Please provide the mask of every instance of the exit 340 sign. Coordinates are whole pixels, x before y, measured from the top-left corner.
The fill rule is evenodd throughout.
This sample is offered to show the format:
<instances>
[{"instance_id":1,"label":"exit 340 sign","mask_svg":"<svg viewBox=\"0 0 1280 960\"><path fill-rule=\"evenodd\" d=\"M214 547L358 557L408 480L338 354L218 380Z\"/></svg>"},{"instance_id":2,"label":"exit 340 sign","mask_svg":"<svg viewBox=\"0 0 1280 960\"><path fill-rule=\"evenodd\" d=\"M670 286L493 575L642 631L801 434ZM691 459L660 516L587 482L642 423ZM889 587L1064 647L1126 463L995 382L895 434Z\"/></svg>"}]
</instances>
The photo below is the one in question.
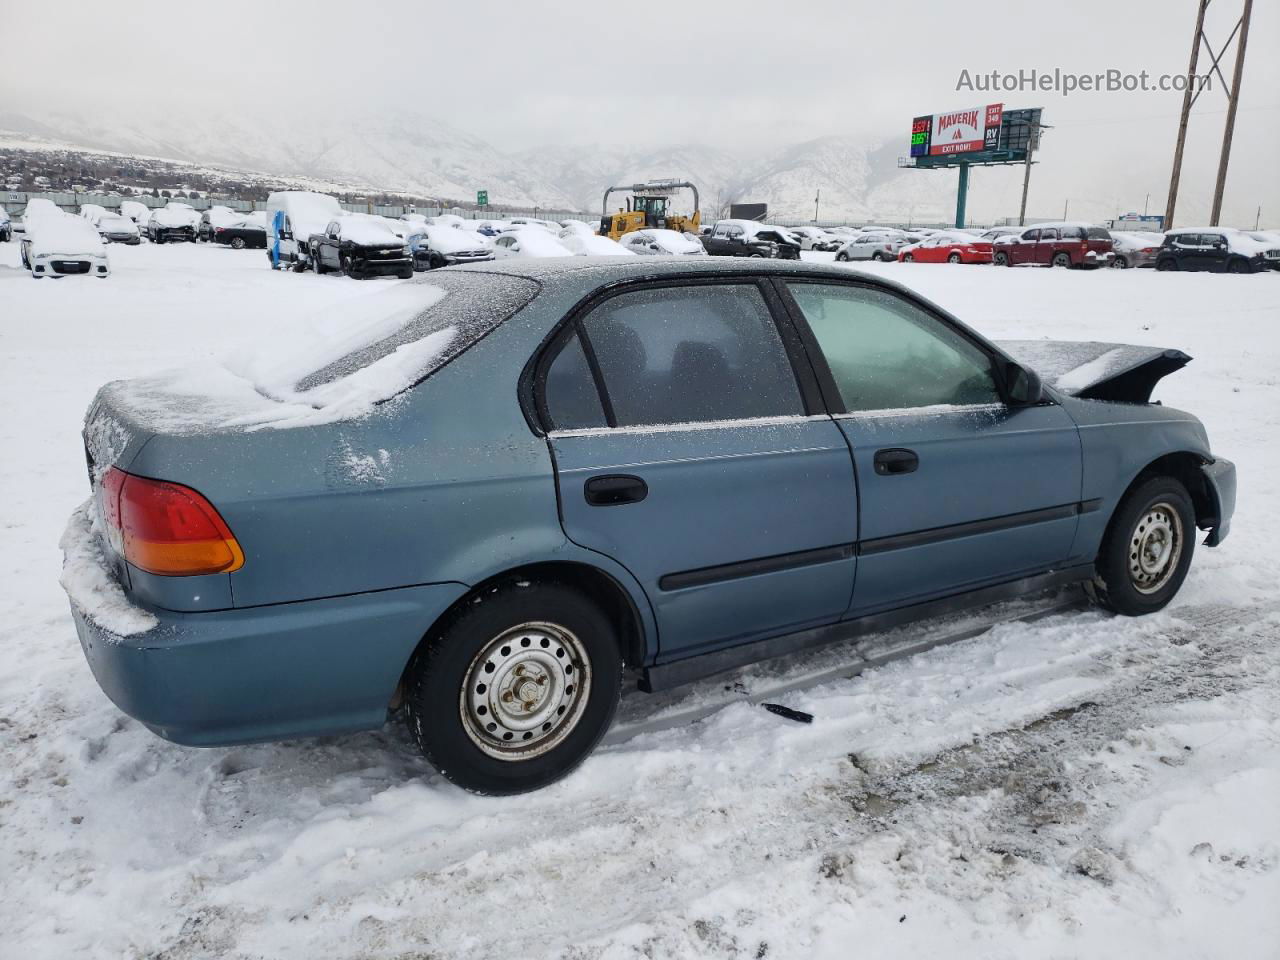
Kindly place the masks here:
<instances>
[{"instance_id":1,"label":"exit 340 sign","mask_svg":"<svg viewBox=\"0 0 1280 960\"><path fill-rule=\"evenodd\" d=\"M477 197L476 201L477 205L483 206L488 204L488 195L487 190L477 190Z\"/></svg>"}]
</instances>

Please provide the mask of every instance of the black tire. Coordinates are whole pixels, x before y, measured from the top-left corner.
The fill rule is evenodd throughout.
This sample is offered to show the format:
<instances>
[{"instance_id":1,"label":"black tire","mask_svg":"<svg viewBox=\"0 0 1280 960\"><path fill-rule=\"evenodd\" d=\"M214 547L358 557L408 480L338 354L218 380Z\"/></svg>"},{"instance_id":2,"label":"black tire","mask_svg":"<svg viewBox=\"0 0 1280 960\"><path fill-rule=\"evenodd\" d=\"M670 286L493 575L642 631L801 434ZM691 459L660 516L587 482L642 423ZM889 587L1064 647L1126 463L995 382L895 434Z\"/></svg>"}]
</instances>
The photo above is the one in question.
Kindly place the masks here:
<instances>
[{"instance_id":1,"label":"black tire","mask_svg":"<svg viewBox=\"0 0 1280 960\"><path fill-rule=\"evenodd\" d=\"M1166 606L1179 590L1188 572L1195 546L1196 532L1194 507L1184 485L1172 476L1154 476L1142 482L1127 493L1115 510L1102 542L1092 587L1095 599L1104 607L1124 616L1138 616L1156 612ZM1160 527L1168 531L1169 550L1166 563L1152 574L1144 564L1151 555L1146 551L1152 539L1160 532ZM1171 523L1164 518L1174 516L1177 522ZM1144 580L1146 587L1139 587L1139 580Z\"/></svg>"},{"instance_id":2,"label":"black tire","mask_svg":"<svg viewBox=\"0 0 1280 960\"><path fill-rule=\"evenodd\" d=\"M327 269L323 264L318 252L313 249L311 259L314 271L318 275L323 275L327 273Z\"/></svg>"},{"instance_id":3,"label":"black tire","mask_svg":"<svg viewBox=\"0 0 1280 960\"><path fill-rule=\"evenodd\" d=\"M848 262L848 257L843 251L837 253L834 259L838 262Z\"/></svg>"},{"instance_id":4,"label":"black tire","mask_svg":"<svg viewBox=\"0 0 1280 960\"><path fill-rule=\"evenodd\" d=\"M231 249L239 250L244 249L246 245L244 238L240 237L233 237L230 242Z\"/></svg>"},{"instance_id":5,"label":"black tire","mask_svg":"<svg viewBox=\"0 0 1280 960\"><path fill-rule=\"evenodd\" d=\"M351 278L355 277L352 262L350 256L340 256L339 262L340 266L340 271L343 276Z\"/></svg>"},{"instance_id":6,"label":"black tire","mask_svg":"<svg viewBox=\"0 0 1280 960\"><path fill-rule=\"evenodd\" d=\"M1127 269L1129 265L1126 257L1122 256L1116 256L1112 262L1112 267L1116 269Z\"/></svg>"},{"instance_id":7,"label":"black tire","mask_svg":"<svg viewBox=\"0 0 1280 960\"><path fill-rule=\"evenodd\" d=\"M153 239L153 243L158 244L162 244L166 242L162 234L157 234Z\"/></svg>"},{"instance_id":8,"label":"black tire","mask_svg":"<svg viewBox=\"0 0 1280 960\"><path fill-rule=\"evenodd\" d=\"M953 253L948 256L948 262L954 264L961 263L962 259L959 253Z\"/></svg>"},{"instance_id":9,"label":"black tire","mask_svg":"<svg viewBox=\"0 0 1280 960\"><path fill-rule=\"evenodd\" d=\"M870 260L881 262L885 259L883 255L878 251L872 253Z\"/></svg>"},{"instance_id":10,"label":"black tire","mask_svg":"<svg viewBox=\"0 0 1280 960\"><path fill-rule=\"evenodd\" d=\"M568 775L595 748L613 720L619 699L623 664L615 632L607 617L578 591L558 582L532 582L502 584L451 613L427 638L411 662L406 675L405 712L409 730L425 757L443 776L467 790L486 795L510 795L537 789ZM515 689L514 673L519 656L533 657L548 641L522 636L525 628L537 635L544 628L553 628L573 638L585 655L576 672L553 677L541 696L548 707L559 702L542 731L549 744L522 748L520 740L470 727L485 710L483 703L494 704L486 715L498 720L499 699L518 702L496 692L500 683ZM573 678L585 672L590 676L589 685L570 700ZM483 672L511 648L511 657L490 673ZM495 677L493 691L482 682L486 676ZM572 665L574 655L553 662ZM483 730L503 728L492 721ZM572 720L556 721L555 716L570 716ZM516 648L517 641L530 652Z\"/></svg>"},{"instance_id":11,"label":"black tire","mask_svg":"<svg viewBox=\"0 0 1280 960\"><path fill-rule=\"evenodd\" d=\"M1179 269L1176 260L1170 257L1157 260L1156 265L1156 269L1159 271L1175 271Z\"/></svg>"},{"instance_id":12,"label":"black tire","mask_svg":"<svg viewBox=\"0 0 1280 960\"><path fill-rule=\"evenodd\" d=\"M994 264L1000 266L1005 266L1010 265L1009 256L1005 251L995 252L993 260Z\"/></svg>"},{"instance_id":13,"label":"black tire","mask_svg":"<svg viewBox=\"0 0 1280 960\"><path fill-rule=\"evenodd\" d=\"M1242 258L1236 258L1229 261L1228 266L1228 272L1239 274L1252 273L1253 271L1251 264L1246 260Z\"/></svg>"},{"instance_id":14,"label":"black tire","mask_svg":"<svg viewBox=\"0 0 1280 960\"><path fill-rule=\"evenodd\" d=\"M912 253L904 253L900 259L904 262L914 262L914 257Z\"/></svg>"},{"instance_id":15,"label":"black tire","mask_svg":"<svg viewBox=\"0 0 1280 960\"><path fill-rule=\"evenodd\" d=\"M1065 252L1058 252L1053 255L1050 262L1051 267L1071 268L1072 264L1070 255Z\"/></svg>"},{"instance_id":16,"label":"black tire","mask_svg":"<svg viewBox=\"0 0 1280 960\"><path fill-rule=\"evenodd\" d=\"M412 279L414 272L412 265L403 268L398 272L397 277L400 279Z\"/></svg>"}]
</instances>

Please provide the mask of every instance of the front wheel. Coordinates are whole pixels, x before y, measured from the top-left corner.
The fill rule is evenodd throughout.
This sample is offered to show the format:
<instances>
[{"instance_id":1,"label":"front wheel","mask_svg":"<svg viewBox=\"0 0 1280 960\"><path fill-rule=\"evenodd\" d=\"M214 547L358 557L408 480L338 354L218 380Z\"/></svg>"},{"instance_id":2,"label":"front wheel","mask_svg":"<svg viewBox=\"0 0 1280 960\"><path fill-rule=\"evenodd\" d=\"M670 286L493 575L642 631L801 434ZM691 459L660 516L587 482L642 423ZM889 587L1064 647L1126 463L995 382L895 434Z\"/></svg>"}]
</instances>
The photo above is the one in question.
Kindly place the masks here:
<instances>
[{"instance_id":1,"label":"front wheel","mask_svg":"<svg viewBox=\"0 0 1280 960\"><path fill-rule=\"evenodd\" d=\"M230 242L230 246L234 249L239 250L244 249L246 245L244 238L240 237L233 237Z\"/></svg>"},{"instance_id":2,"label":"front wheel","mask_svg":"<svg viewBox=\"0 0 1280 960\"><path fill-rule=\"evenodd\" d=\"M1006 266L1010 263L1008 254L1005 252L997 252L994 256L994 263L999 266Z\"/></svg>"},{"instance_id":3,"label":"front wheel","mask_svg":"<svg viewBox=\"0 0 1280 960\"><path fill-rule=\"evenodd\" d=\"M877 251L872 254L870 259L877 262L881 262L884 260L884 256L878 251Z\"/></svg>"},{"instance_id":4,"label":"front wheel","mask_svg":"<svg viewBox=\"0 0 1280 960\"><path fill-rule=\"evenodd\" d=\"M611 724L619 700L622 663L615 631L600 610L578 591L557 582L526 582L504 585L461 607L428 636L408 668L405 707L409 729L426 758L449 780L473 792L492 795L514 794L540 788L568 774L593 750Z\"/></svg>"},{"instance_id":5,"label":"front wheel","mask_svg":"<svg viewBox=\"0 0 1280 960\"><path fill-rule=\"evenodd\" d=\"M957 264L961 262L961 255L957 253L953 253L948 256L948 262L953 264Z\"/></svg>"},{"instance_id":6,"label":"front wheel","mask_svg":"<svg viewBox=\"0 0 1280 960\"><path fill-rule=\"evenodd\" d=\"M1165 258L1157 261L1156 268L1159 271L1176 271L1178 268L1176 261L1172 258Z\"/></svg>"},{"instance_id":7,"label":"front wheel","mask_svg":"<svg viewBox=\"0 0 1280 960\"><path fill-rule=\"evenodd\" d=\"M849 258L844 252L840 252L836 254L835 259L838 262L848 262Z\"/></svg>"},{"instance_id":8,"label":"front wheel","mask_svg":"<svg viewBox=\"0 0 1280 960\"><path fill-rule=\"evenodd\" d=\"M907 253L901 256L901 260L904 262L914 262L914 257L912 253Z\"/></svg>"},{"instance_id":9,"label":"front wheel","mask_svg":"<svg viewBox=\"0 0 1280 960\"><path fill-rule=\"evenodd\" d=\"M1184 485L1172 476L1158 476L1147 480L1128 493L1117 507L1103 539L1092 586L1095 598L1105 607L1121 615L1136 616L1155 612L1167 605L1180 588L1188 572L1195 544L1195 515L1192 503Z\"/></svg>"}]
</instances>

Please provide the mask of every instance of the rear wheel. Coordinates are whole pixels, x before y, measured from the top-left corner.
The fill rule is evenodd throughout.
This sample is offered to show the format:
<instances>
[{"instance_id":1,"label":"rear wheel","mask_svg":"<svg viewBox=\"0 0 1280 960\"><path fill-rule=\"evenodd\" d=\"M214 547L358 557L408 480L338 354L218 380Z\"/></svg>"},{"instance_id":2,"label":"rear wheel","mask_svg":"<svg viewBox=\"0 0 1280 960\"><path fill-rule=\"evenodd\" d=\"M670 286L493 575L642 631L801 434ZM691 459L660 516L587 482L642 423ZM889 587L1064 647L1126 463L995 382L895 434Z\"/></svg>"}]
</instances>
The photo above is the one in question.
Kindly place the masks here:
<instances>
[{"instance_id":1,"label":"rear wheel","mask_svg":"<svg viewBox=\"0 0 1280 960\"><path fill-rule=\"evenodd\" d=\"M1104 606L1122 615L1135 616L1155 612L1167 605L1183 583L1189 568L1195 544L1195 513L1184 484L1172 477L1156 476L1142 483L1127 494L1116 509L1105 535L1097 562L1097 572L1092 585L1095 598Z\"/></svg>"},{"instance_id":2,"label":"rear wheel","mask_svg":"<svg viewBox=\"0 0 1280 960\"><path fill-rule=\"evenodd\" d=\"M1232 273L1248 273L1252 272L1251 266L1248 261L1242 258L1231 259L1228 265L1228 271Z\"/></svg>"},{"instance_id":3,"label":"rear wheel","mask_svg":"<svg viewBox=\"0 0 1280 960\"><path fill-rule=\"evenodd\" d=\"M1173 258L1169 257L1157 260L1156 267L1157 271L1176 271L1178 267L1176 262Z\"/></svg>"},{"instance_id":4,"label":"rear wheel","mask_svg":"<svg viewBox=\"0 0 1280 960\"><path fill-rule=\"evenodd\" d=\"M905 262L913 262L914 258L913 254L907 253L902 255L901 259Z\"/></svg>"},{"instance_id":5,"label":"rear wheel","mask_svg":"<svg viewBox=\"0 0 1280 960\"><path fill-rule=\"evenodd\" d=\"M883 255L878 251L872 253L871 258L874 261L880 262L884 260Z\"/></svg>"},{"instance_id":6,"label":"rear wheel","mask_svg":"<svg viewBox=\"0 0 1280 960\"><path fill-rule=\"evenodd\" d=\"M556 582L511 583L482 594L473 602L464 604L428 637L408 668L405 707L409 728L424 756L449 780L471 791L486 794L515 794L543 787L572 771L595 747L613 720L619 698L622 667L615 631L600 610L576 590Z\"/></svg>"},{"instance_id":7,"label":"rear wheel","mask_svg":"<svg viewBox=\"0 0 1280 960\"><path fill-rule=\"evenodd\" d=\"M1070 255L1065 252L1059 252L1053 255L1050 266L1064 268L1068 268L1072 266Z\"/></svg>"},{"instance_id":8,"label":"rear wheel","mask_svg":"<svg viewBox=\"0 0 1280 960\"><path fill-rule=\"evenodd\" d=\"M848 262L849 258L843 251L836 253L835 260L839 262Z\"/></svg>"},{"instance_id":9,"label":"rear wheel","mask_svg":"<svg viewBox=\"0 0 1280 960\"><path fill-rule=\"evenodd\" d=\"M1112 262L1112 267L1116 269L1127 269L1129 265L1126 257L1122 256L1116 256Z\"/></svg>"}]
</instances>

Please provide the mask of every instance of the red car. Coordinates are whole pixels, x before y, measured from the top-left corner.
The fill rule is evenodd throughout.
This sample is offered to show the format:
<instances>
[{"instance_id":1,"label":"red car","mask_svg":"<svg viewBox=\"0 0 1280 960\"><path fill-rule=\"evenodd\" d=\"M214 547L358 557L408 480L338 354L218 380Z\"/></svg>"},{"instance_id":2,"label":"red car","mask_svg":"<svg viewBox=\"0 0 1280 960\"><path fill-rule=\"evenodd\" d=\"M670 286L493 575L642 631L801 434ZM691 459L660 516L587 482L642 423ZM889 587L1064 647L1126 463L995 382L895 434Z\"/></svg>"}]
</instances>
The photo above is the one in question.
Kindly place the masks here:
<instances>
[{"instance_id":1,"label":"red car","mask_svg":"<svg viewBox=\"0 0 1280 960\"><path fill-rule=\"evenodd\" d=\"M903 262L948 263L992 263L992 243L966 233L954 232L936 234L917 244L904 247L898 252L898 260Z\"/></svg>"},{"instance_id":2,"label":"red car","mask_svg":"<svg viewBox=\"0 0 1280 960\"><path fill-rule=\"evenodd\" d=\"M1105 228L1087 224L1062 222L1040 224L1025 230L1016 238L1005 238L997 245L995 263L1003 265L1032 265L1093 268L1112 265L1115 257L1111 235Z\"/></svg>"}]
</instances>

